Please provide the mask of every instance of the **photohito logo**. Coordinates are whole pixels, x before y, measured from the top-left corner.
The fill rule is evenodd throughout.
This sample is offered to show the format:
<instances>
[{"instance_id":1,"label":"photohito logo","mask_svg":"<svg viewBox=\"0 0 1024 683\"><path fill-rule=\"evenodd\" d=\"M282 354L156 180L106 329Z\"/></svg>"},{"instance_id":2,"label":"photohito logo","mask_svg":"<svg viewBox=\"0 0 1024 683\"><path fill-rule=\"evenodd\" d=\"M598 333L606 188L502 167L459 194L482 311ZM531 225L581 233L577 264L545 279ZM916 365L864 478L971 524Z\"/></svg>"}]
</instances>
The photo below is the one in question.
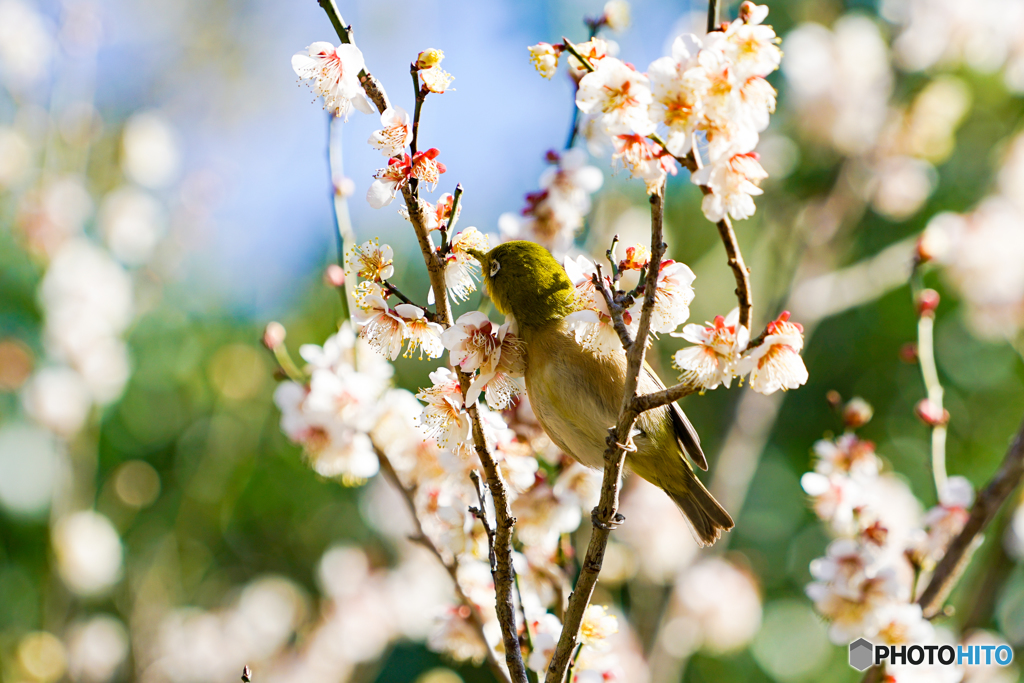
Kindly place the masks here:
<instances>
[{"instance_id":1,"label":"photohito logo","mask_svg":"<svg viewBox=\"0 0 1024 683\"><path fill-rule=\"evenodd\" d=\"M955 647L951 645L901 645L897 646L875 645L863 637L849 644L849 665L860 672L872 666L887 663L895 665L941 665L945 666L1008 665L1013 661L1013 650L1007 645L959 645Z\"/></svg>"}]
</instances>

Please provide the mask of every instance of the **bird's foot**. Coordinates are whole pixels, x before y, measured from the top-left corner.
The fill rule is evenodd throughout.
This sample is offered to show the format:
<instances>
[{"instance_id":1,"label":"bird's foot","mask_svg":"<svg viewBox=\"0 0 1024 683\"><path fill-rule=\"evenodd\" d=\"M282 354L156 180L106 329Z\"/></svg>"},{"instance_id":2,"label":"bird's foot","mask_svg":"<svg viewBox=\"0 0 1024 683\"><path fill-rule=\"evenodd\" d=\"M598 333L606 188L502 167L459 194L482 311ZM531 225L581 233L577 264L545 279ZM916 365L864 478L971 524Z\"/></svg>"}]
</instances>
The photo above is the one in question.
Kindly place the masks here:
<instances>
[{"instance_id":1,"label":"bird's foot","mask_svg":"<svg viewBox=\"0 0 1024 683\"><path fill-rule=\"evenodd\" d=\"M624 523L626 518L620 513L616 513L610 521L606 522L602 521L599 517L599 511L596 507L592 512L592 517L591 519L593 527L608 531L615 530Z\"/></svg>"},{"instance_id":2,"label":"bird's foot","mask_svg":"<svg viewBox=\"0 0 1024 683\"><path fill-rule=\"evenodd\" d=\"M635 434L640 434L639 430L633 430L630 434L625 444L618 442L617 437L617 429L614 427L608 429L609 434L605 441L609 446L613 446L627 453L633 453L637 452L637 448L631 437Z\"/></svg>"}]
</instances>

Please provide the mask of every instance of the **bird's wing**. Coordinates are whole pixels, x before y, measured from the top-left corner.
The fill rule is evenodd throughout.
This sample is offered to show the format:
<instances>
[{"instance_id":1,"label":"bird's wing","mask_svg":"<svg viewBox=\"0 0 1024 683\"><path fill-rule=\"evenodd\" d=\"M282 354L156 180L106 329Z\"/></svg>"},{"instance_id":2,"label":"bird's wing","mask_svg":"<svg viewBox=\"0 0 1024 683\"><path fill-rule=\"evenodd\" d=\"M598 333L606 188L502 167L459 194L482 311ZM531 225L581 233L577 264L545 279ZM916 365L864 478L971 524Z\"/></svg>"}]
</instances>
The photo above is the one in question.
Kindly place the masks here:
<instances>
[{"instance_id":1,"label":"bird's wing","mask_svg":"<svg viewBox=\"0 0 1024 683\"><path fill-rule=\"evenodd\" d=\"M708 463L700 445L699 437L695 429L681 409L676 403L672 402L667 405L676 438L682 448L694 463L704 471L708 471ZM646 361L644 371L648 378L656 384L659 388L664 389L664 384Z\"/></svg>"}]
</instances>

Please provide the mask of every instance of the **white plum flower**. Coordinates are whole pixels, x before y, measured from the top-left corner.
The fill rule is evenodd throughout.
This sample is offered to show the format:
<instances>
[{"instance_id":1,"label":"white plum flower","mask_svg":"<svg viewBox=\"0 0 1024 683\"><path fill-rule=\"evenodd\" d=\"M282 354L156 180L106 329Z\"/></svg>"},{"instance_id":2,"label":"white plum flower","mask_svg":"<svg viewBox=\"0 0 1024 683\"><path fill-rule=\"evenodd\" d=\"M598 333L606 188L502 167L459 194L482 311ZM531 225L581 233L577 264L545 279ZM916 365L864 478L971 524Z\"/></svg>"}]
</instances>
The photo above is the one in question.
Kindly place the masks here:
<instances>
[{"instance_id":1,"label":"white plum flower","mask_svg":"<svg viewBox=\"0 0 1024 683\"><path fill-rule=\"evenodd\" d=\"M483 312L475 311L461 315L455 325L444 331L441 338L446 348L450 350L452 362L459 366L462 371L470 373L479 370L479 375L475 377L467 392L466 400L469 405L476 403L480 393L486 390L488 405L497 410L506 407L513 396L521 391L514 378L523 376L524 366L522 346L511 329L511 320L500 326L494 325Z\"/></svg>"},{"instance_id":2,"label":"white plum flower","mask_svg":"<svg viewBox=\"0 0 1024 683\"><path fill-rule=\"evenodd\" d=\"M349 268L362 278L369 280L377 281L389 279L394 275L393 258L393 250L388 244L380 245L375 239L353 247L348 259Z\"/></svg>"},{"instance_id":3,"label":"white plum flower","mask_svg":"<svg viewBox=\"0 0 1024 683\"><path fill-rule=\"evenodd\" d=\"M368 287L360 287L362 295L358 302L359 310L353 315L360 328L360 334L377 352L394 361L401 352L402 343L406 336L406 325L403 319L390 308L383 296L383 289L375 282L364 282Z\"/></svg>"},{"instance_id":4,"label":"white plum flower","mask_svg":"<svg viewBox=\"0 0 1024 683\"><path fill-rule=\"evenodd\" d=\"M586 349L601 355L610 355L622 351L622 344L615 330L607 303L592 281L592 276L596 274L596 265L585 256L581 255L574 260L565 256L564 263L566 274L575 286L577 310L565 317L569 330L573 332L577 341ZM623 321L630 333L635 334L643 301L641 299L623 313ZM611 288L610 280L605 276L606 286Z\"/></svg>"},{"instance_id":5,"label":"white plum flower","mask_svg":"<svg viewBox=\"0 0 1024 683\"><path fill-rule=\"evenodd\" d=\"M778 319L768 324L767 333L763 343L753 349L744 361L750 369L750 387L760 393L769 394L778 390L794 389L804 384L808 378L807 370L799 353L803 346L803 329L800 324L789 322L789 311L784 311Z\"/></svg>"},{"instance_id":6,"label":"white plum flower","mask_svg":"<svg viewBox=\"0 0 1024 683\"><path fill-rule=\"evenodd\" d=\"M577 107L584 113L596 115L607 132L611 134L635 134L646 135L654 132L655 126L648 113L648 108L652 101L650 82L648 78L614 57L607 57L595 63L595 70L581 79L576 98Z\"/></svg>"},{"instance_id":7,"label":"white plum flower","mask_svg":"<svg viewBox=\"0 0 1024 683\"><path fill-rule=\"evenodd\" d=\"M724 33L718 32L709 36L711 40L708 47L721 50L725 54L732 66L735 77L741 81L751 77L765 77L780 67L782 52L778 45L780 41L772 27L753 21L745 21L740 18L733 21ZM759 7L752 19L762 14ZM766 7L762 6L766 17Z\"/></svg>"},{"instance_id":8,"label":"white plum flower","mask_svg":"<svg viewBox=\"0 0 1024 683\"><path fill-rule=\"evenodd\" d=\"M413 135L411 119L407 111L400 107L389 107L381 115L381 121L383 128L374 132L368 140L369 144L381 151L384 156L389 157L400 155L411 142Z\"/></svg>"},{"instance_id":9,"label":"white plum flower","mask_svg":"<svg viewBox=\"0 0 1024 683\"><path fill-rule=\"evenodd\" d=\"M667 259L661 262L656 283L655 299L650 321L650 329L654 334L672 332L689 317L689 305L695 296L692 284L696 276L686 264Z\"/></svg>"},{"instance_id":10,"label":"white plum flower","mask_svg":"<svg viewBox=\"0 0 1024 683\"><path fill-rule=\"evenodd\" d=\"M711 85L704 70L699 66L696 58L701 45L699 39L692 35L676 37L672 47L672 55L659 58L648 67L653 99L649 113L654 122L664 124L668 130L666 141L667 148L673 154L679 156L687 154L691 150L693 134L703 119L703 93Z\"/></svg>"},{"instance_id":11,"label":"white plum flower","mask_svg":"<svg viewBox=\"0 0 1024 683\"><path fill-rule=\"evenodd\" d=\"M458 380L453 372L445 368L440 368L429 375L433 386L419 391L416 396L426 404L418 422L423 428L427 436L434 438L438 445L458 453L463 452L468 446L471 425L469 416L464 409L464 402Z\"/></svg>"},{"instance_id":12,"label":"white plum flower","mask_svg":"<svg viewBox=\"0 0 1024 683\"><path fill-rule=\"evenodd\" d=\"M438 94L442 94L448 90L455 90L450 87L454 77L439 66L435 66L428 68L419 70L419 74L425 87L431 92Z\"/></svg>"},{"instance_id":13,"label":"white plum flower","mask_svg":"<svg viewBox=\"0 0 1024 683\"><path fill-rule=\"evenodd\" d=\"M613 142L615 150L612 158L630 171L631 176L644 180L648 194L652 194L658 191L668 173L675 175L677 171L675 159L660 147L642 135L634 134L614 135Z\"/></svg>"},{"instance_id":14,"label":"white plum flower","mask_svg":"<svg viewBox=\"0 0 1024 683\"><path fill-rule=\"evenodd\" d=\"M451 354L451 361L460 367L463 372L471 373L478 369L496 367L500 355L501 345L496 333L496 326L490 321L485 313L477 311L462 314L455 324L442 333L442 341Z\"/></svg>"},{"instance_id":15,"label":"white plum flower","mask_svg":"<svg viewBox=\"0 0 1024 683\"><path fill-rule=\"evenodd\" d=\"M313 90L324 99L326 108L336 116L347 117L354 107L365 113L372 113L373 109L366 97L358 77L359 72L364 69L364 59L360 50L354 45L343 44L336 47L330 43L320 41L310 45L306 51L295 54L292 58L292 67L300 78L313 80Z\"/></svg>"},{"instance_id":16,"label":"white plum flower","mask_svg":"<svg viewBox=\"0 0 1024 683\"><path fill-rule=\"evenodd\" d=\"M550 193L571 204L581 214L588 213L591 206L590 195L597 191L603 185L603 175L600 169L587 163L587 154L582 149L574 148L557 155L557 161L542 173L539 179L539 186Z\"/></svg>"},{"instance_id":17,"label":"white plum flower","mask_svg":"<svg viewBox=\"0 0 1024 683\"><path fill-rule=\"evenodd\" d=\"M540 181L541 191L526 195L527 205L519 215L511 213L502 214L499 219L499 229L503 239L525 239L539 243L558 255L562 255L571 248L575 233L582 225L584 215L590 211L591 205L590 195L601 187L604 177L598 168L587 163L587 155L584 150L576 148L560 154L549 153L547 159L552 165L541 174Z\"/></svg>"},{"instance_id":18,"label":"white plum flower","mask_svg":"<svg viewBox=\"0 0 1024 683\"><path fill-rule=\"evenodd\" d=\"M446 287L451 296L458 301L466 301L472 292L477 290L477 282L479 278L479 264L470 251L485 251L489 248L487 236L479 232L476 228L471 226L453 236L450 245L451 251L446 257L444 274ZM428 303L433 303L435 293L431 290L428 297Z\"/></svg>"},{"instance_id":19,"label":"white plum flower","mask_svg":"<svg viewBox=\"0 0 1024 683\"><path fill-rule=\"evenodd\" d=\"M692 175L692 182L709 188L711 192L705 195L702 202L702 209L706 217L713 222L721 221L728 215L735 219L745 219L754 214L756 208L752 197L763 192L757 185L768 175L761 166L755 153L736 154L705 166Z\"/></svg>"},{"instance_id":20,"label":"white plum flower","mask_svg":"<svg viewBox=\"0 0 1024 683\"><path fill-rule=\"evenodd\" d=\"M421 360L424 354L429 358L436 358L442 356L444 348L441 339L443 328L438 324L428 320L424 310L414 305L402 303L395 306L395 313L401 317L405 324L405 339L409 341L404 356L410 359L414 352L419 348Z\"/></svg>"},{"instance_id":21,"label":"white plum flower","mask_svg":"<svg viewBox=\"0 0 1024 683\"><path fill-rule=\"evenodd\" d=\"M576 44L575 49L594 66L601 60L609 56L614 57L618 52L618 44L613 41L609 41L596 37L586 42ZM568 63L572 74L577 81L588 72L585 67L571 52L568 57Z\"/></svg>"},{"instance_id":22,"label":"white plum flower","mask_svg":"<svg viewBox=\"0 0 1024 683\"><path fill-rule=\"evenodd\" d=\"M714 321L703 326L696 324L686 325L681 333L672 334L691 342L697 346L680 349L674 356L674 366L681 371L679 379L692 384L703 390L716 389L721 383L730 388L732 379L737 375L737 367L749 341L749 332L746 327L739 325L739 308L734 308L727 317L716 316Z\"/></svg>"},{"instance_id":23,"label":"white plum flower","mask_svg":"<svg viewBox=\"0 0 1024 683\"><path fill-rule=\"evenodd\" d=\"M944 555L950 543L961 531L969 518L969 510L974 501L975 493L972 485L966 478L958 476L948 478L946 487L940 496L940 503L927 512L922 521L922 527L914 541L912 550L917 561L928 569L932 568Z\"/></svg>"},{"instance_id":24,"label":"white plum flower","mask_svg":"<svg viewBox=\"0 0 1024 683\"><path fill-rule=\"evenodd\" d=\"M545 673L556 648L558 639L561 633L562 624L555 615L546 612L541 615L530 620L529 624L533 648L526 663L527 667L539 673Z\"/></svg>"},{"instance_id":25,"label":"white plum flower","mask_svg":"<svg viewBox=\"0 0 1024 683\"><path fill-rule=\"evenodd\" d=\"M545 42L541 42L535 45L529 46L530 58L534 66L540 74L545 78L550 79L557 70L561 49Z\"/></svg>"},{"instance_id":26,"label":"white plum flower","mask_svg":"<svg viewBox=\"0 0 1024 683\"><path fill-rule=\"evenodd\" d=\"M822 615L830 620L829 637L835 644L846 644L859 637L876 635L883 625L884 609L890 605L908 601L909 589L899 581L896 571L890 566L878 566L872 554L859 544L849 539L840 539L829 545L826 556L810 562L810 571L815 580L806 587L806 592Z\"/></svg>"},{"instance_id":27,"label":"white plum flower","mask_svg":"<svg viewBox=\"0 0 1024 683\"><path fill-rule=\"evenodd\" d=\"M601 605L591 605L587 607L580 628L580 634L581 642L591 647L603 645L602 641L618 632L618 620L614 615L608 614L607 608Z\"/></svg>"},{"instance_id":28,"label":"white plum flower","mask_svg":"<svg viewBox=\"0 0 1024 683\"><path fill-rule=\"evenodd\" d=\"M834 440L819 440L814 444L813 449L818 459L815 466L815 471L825 475L836 473L849 475L862 480L878 476L881 468L881 462L875 451L873 442L862 440L854 433L846 433Z\"/></svg>"},{"instance_id":29,"label":"white plum flower","mask_svg":"<svg viewBox=\"0 0 1024 683\"><path fill-rule=\"evenodd\" d=\"M390 204L409 179L412 170L410 157L406 154L401 158L391 157L387 166L377 171L374 175L375 179L367 191L367 200L371 207L377 209Z\"/></svg>"}]
</instances>

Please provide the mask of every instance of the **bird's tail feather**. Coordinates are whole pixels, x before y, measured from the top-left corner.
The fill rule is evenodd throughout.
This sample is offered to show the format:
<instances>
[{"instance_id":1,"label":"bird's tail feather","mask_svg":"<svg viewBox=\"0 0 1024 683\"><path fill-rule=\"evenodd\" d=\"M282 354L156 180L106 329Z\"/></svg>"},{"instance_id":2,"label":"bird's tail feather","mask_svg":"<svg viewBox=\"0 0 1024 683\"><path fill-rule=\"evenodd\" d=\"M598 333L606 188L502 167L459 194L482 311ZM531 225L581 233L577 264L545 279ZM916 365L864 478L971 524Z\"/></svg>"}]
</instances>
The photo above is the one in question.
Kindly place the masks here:
<instances>
[{"instance_id":1,"label":"bird's tail feather","mask_svg":"<svg viewBox=\"0 0 1024 683\"><path fill-rule=\"evenodd\" d=\"M697 543L702 547L714 544L720 538L722 531L733 529L734 523L729 514L708 491L690 468L680 460L684 473L673 478L672 482L662 482L664 490L676 504L688 521Z\"/></svg>"}]
</instances>

